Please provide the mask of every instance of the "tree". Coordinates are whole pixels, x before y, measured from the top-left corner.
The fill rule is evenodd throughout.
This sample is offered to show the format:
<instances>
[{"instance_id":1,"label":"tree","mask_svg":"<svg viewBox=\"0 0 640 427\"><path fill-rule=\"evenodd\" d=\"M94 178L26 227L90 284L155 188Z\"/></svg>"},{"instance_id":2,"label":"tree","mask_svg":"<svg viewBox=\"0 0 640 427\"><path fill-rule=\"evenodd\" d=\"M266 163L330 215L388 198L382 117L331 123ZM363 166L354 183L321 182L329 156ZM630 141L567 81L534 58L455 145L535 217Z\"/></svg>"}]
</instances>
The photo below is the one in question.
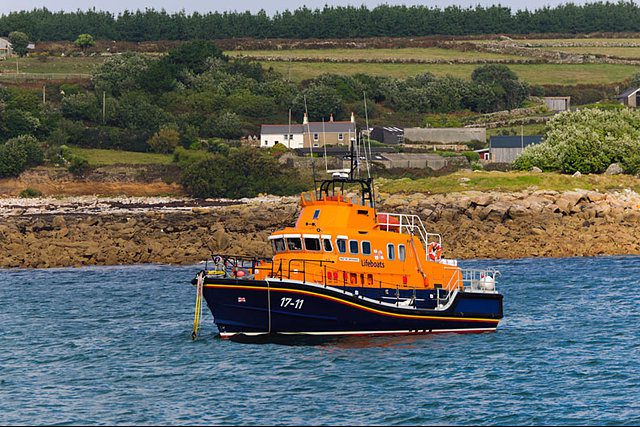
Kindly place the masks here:
<instances>
[{"instance_id":1,"label":"tree","mask_svg":"<svg viewBox=\"0 0 640 427\"><path fill-rule=\"evenodd\" d=\"M93 72L92 79L97 92L101 94L103 90L114 96L119 96L126 92L140 89L140 83L149 66L149 59L143 55L138 53L124 53L126 54L109 57Z\"/></svg>"},{"instance_id":2,"label":"tree","mask_svg":"<svg viewBox=\"0 0 640 427\"><path fill-rule=\"evenodd\" d=\"M75 41L75 45L80 48L81 48L83 52L85 52L87 48L92 47L96 44L95 43L93 36L90 34L80 34L76 40Z\"/></svg>"},{"instance_id":3,"label":"tree","mask_svg":"<svg viewBox=\"0 0 640 427\"><path fill-rule=\"evenodd\" d=\"M14 31L9 34L9 40L12 46L13 51L21 57L23 57L27 54L28 50L29 38L25 33L18 31Z\"/></svg>"}]
</instances>

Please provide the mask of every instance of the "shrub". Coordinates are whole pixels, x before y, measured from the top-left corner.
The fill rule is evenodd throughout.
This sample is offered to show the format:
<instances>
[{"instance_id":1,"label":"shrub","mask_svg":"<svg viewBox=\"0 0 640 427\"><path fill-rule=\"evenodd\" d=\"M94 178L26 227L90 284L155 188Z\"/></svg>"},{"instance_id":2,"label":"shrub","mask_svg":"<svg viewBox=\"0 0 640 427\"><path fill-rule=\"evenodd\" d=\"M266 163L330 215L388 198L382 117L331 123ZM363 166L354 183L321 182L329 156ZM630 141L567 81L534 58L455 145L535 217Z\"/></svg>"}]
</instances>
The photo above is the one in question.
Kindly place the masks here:
<instances>
[{"instance_id":1,"label":"shrub","mask_svg":"<svg viewBox=\"0 0 640 427\"><path fill-rule=\"evenodd\" d=\"M167 127L163 127L149 139L148 143L152 150L157 153L170 153L174 151L178 144L180 140L180 135L178 131L172 128Z\"/></svg>"},{"instance_id":2,"label":"shrub","mask_svg":"<svg viewBox=\"0 0 640 427\"><path fill-rule=\"evenodd\" d=\"M480 158L479 154L473 151L466 151L461 154L464 155L470 163L477 162L479 162Z\"/></svg>"},{"instance_id":3,"label":"shrub","mask_svg":"<svg viewBox=\"0 0 640 427\"><path fill-rule=\"evenodd\" d=\"M82 176L90 170L90 167L87 159L77 155L73 155L69 160L69 164L70 163L68 168L69 172L76 176Z\"/></svg>"},{"instance_id":4,"label":"shrub","mask_svg":"<svg viewBox=\"0 0 640 427\"><path fill-rule=\"evenodd\" d=\"M9 140L4 144L0 146L0 177L6 177L17 176L29 167L35 166L43 163L44 159L44 151L39 142L33 137L25 135L19 137L13 138Z\"/></svg>"},{"instance_id":5,"label":"shrub","mask_svg":"<svg viewBox=\"0 0 640 427\"><path fill-rule=\"evenodd\" d=\"M577 171L584 173L603 173L611 163L620 163L625 170L631 172L637 170L637 154L640 150L640 112L631 109L619 110L605 110L589 108L558 114L548 123L544 141L539 144L528 147L514 162L515 169L528 170L535 166L547 171L556 170L566 173L573 173Z\"/></svg>"},{"instance_id":6,"label":"shrub","mask_svg":"<svg viewBox=\"0 0 640 427\"><path fill-rule=\"evenodd\" d=\"M39 190L35 189L31 187L29 187L24 190L20 192L19 196L22 198L34 198L41 197L43 193Z\"/></svg>"}]
</instances>

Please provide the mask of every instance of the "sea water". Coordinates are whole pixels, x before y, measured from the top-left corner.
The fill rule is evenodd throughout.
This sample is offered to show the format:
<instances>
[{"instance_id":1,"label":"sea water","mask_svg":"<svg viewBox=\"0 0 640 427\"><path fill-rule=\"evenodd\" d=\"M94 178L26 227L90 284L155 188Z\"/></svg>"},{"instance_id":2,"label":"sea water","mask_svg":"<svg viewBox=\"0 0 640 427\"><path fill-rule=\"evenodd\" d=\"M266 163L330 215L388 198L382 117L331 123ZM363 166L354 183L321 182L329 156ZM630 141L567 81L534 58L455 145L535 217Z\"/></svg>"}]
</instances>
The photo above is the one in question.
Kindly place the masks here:
<instances>
[{"instance_id":1,"label":"sea water","mask_svg":"<svg viewBox=\"0 0 640 427\"><path fill-rule=\"evenodd\" d=\"M607 257L597 258L543 259L462 262L463 267L497 267L502 273L497 285L504 296L504 318L496 333L338 339L313 345L243 344L218 339L210 312L206 309L200 338L193 343L190 338L196 290L188 283L200 267L139 266L0 271L0 424L529 424L640 424L640 257Z\"/></svg>"}]
</instances>

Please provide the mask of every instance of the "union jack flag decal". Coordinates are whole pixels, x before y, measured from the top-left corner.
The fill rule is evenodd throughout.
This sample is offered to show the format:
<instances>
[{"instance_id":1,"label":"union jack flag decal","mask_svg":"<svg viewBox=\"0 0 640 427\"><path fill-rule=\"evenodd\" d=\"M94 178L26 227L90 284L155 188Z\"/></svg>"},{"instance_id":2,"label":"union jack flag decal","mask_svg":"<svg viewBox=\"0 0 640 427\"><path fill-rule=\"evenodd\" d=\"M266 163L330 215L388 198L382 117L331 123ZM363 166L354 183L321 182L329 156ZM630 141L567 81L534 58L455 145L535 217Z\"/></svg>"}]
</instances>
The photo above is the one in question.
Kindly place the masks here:
<instances>
[{"instance_id":1,"label":"union jack flag decal","mask_svg":"<svg viewBox=\"0 0 640 427\"><path fill-rule=\"evenodd\" d=\"M246 298L244 297L238 297L238 303L244 303L246 302Z\"/></svg>"}]
</instances>

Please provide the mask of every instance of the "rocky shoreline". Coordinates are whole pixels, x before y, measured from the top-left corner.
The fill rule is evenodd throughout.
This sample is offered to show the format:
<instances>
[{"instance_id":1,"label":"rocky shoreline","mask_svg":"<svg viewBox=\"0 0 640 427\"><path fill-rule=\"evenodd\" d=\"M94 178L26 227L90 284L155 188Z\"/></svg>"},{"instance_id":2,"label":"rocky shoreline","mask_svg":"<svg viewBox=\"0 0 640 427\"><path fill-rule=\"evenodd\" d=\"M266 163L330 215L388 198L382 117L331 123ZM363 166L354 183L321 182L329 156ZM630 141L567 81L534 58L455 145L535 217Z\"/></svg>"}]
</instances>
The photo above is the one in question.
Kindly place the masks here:
<instances>
[{"instance_id":1,"label":"rocky shoreline","mask_svg":"<svg viewBox=\"0 0 640 427\"><path fill-rule=\"evenodd\" d=\"M58 199L0 199L0 267L52 267L149 263L192 264L204 260L212 251L259 256L272 255L266 238L274 230L294 223L298 207L298 197L268 197L238 200L196 200L184 198L111 198L78 197ZM632 191L601 192L577 190L568 192L530 191L513 193L469 192L442 195L408 194L380 195L379 211L419 214L429 231L443 234L445 256L449 258L492 258L555 257L640 254L640 195Z\"/></svg>"}]
</instances>

